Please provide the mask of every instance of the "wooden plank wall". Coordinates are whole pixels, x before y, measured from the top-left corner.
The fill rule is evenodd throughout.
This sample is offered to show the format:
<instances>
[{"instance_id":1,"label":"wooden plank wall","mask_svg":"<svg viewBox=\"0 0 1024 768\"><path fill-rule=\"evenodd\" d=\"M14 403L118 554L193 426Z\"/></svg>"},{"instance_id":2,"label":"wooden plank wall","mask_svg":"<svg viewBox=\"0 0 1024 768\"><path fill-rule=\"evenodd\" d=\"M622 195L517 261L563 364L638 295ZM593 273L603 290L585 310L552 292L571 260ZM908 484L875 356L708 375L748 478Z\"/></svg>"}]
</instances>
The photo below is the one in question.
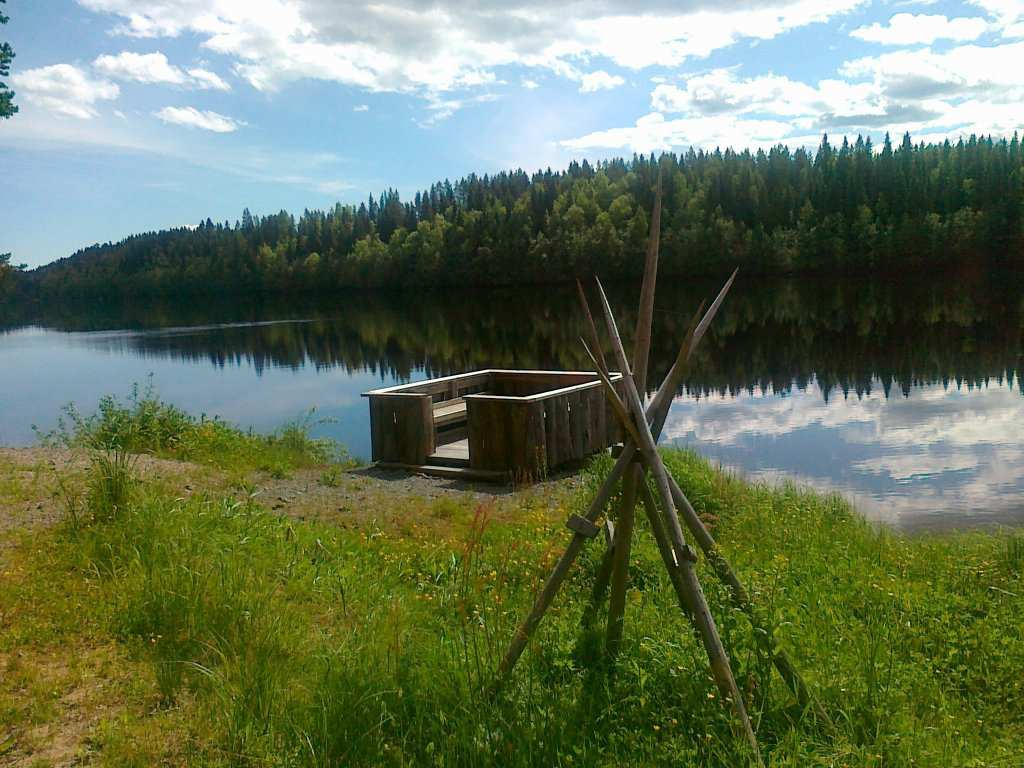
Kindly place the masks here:
<instances>
[{"instance_id":1,"label":"wooden plank wall","mask_svg":"<svg viewBox=\"0 0 1024 768\"><path fill-rule=\"evenodd\" d=\"M565 463L582 459L621 440L621 430L602 388L598 386L523 403L506 400L477 397L467 399L470 468L498 471L519 471L538 477ZM623 382L615 382L616 389L624 396Z\"/></svg>"},{"instance_id":2,"label":"wooden plank wall","mask_svg":"<svg viewBox=\"0 0 1024 768\"><path fill-rule=\"evenodd\" d=\"M433 422L432 399L431 394L397 394L369 395L370 408L372 455L373 461L391 462L422 465L435 450L435 434Z\"/></svg>"},{"instance_id":3,"label":"wooden plank wall","mask_svg":"<svg viewBox=\"0 0 1024 768\"><path fill-rule=\"evenodd\" d=\"M537 477L543 475L547 460L544 455L544 427L542 402L520 402L482 397L467 398L467 416L470 464L470 468L494 471L522 471Z\"/></svg>"}]
</instances>

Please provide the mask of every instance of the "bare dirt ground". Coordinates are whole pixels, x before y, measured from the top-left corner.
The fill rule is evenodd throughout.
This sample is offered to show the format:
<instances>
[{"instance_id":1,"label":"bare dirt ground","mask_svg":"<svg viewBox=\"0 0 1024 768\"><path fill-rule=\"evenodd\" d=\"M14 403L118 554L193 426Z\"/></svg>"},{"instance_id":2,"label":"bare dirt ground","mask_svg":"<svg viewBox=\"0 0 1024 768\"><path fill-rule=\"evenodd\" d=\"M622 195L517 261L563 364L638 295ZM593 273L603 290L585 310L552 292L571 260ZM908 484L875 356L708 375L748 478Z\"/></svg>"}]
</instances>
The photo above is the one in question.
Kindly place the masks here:
<instances>
[{"instance_id":1,"label":"bare dirt ground","mask_svg":"<svg viewBox=\"0 0 1024 768\"><path fill-rule=\"evenodd\" d=\"M583 482L578 476L563 476L527 486L517 487L439 478L399 471L366 467L326 476L318 470L297 472L290 478L277 480L264 478L253 487L256 498L263 506L301 520L315 520L344 527L374 524L382 528L404 530L412 523L428 525L435 516L431 512L449 503L465 506L487 505L493 520L500 521L512 506L551 505L553 509Z\"/></svg>"},{"instance_id":2,"label":"bare dirt ground","mask_svg":"<svg viewBox=\"0 0 1024 768\"><path fill-rule=\"evenodd\" d=\"M240 488L226 474L214 468L138 455L135 470L141 480L159 483L183 497L196 492L248 493L263 507L300 520L315 520L345 526L375 523L381 527L402 526L444 499L460 504L487 504L499 520L508 500L558 504L583 481L576 475L564 475L524 487L468 482L368 467L348 470L332 469L300 470L283 479L260 473L248 478ZM0 564L14 532L47 527L61 520L66 504L66 489L80 488L89 464L87 453L43 448L0 448Z\"/></svg>"}]
</instances>

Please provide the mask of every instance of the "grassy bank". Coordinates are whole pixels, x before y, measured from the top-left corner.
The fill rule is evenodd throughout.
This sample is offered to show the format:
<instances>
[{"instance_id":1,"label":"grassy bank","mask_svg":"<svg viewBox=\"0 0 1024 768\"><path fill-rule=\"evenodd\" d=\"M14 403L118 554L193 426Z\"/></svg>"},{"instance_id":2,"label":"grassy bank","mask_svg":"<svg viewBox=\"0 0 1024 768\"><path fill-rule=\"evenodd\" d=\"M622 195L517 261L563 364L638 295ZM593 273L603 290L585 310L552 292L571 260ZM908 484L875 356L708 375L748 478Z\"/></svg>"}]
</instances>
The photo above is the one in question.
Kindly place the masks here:
<instances>
[{"instance_id":1,"label":"grassy bank","mask_svg":"<svg viewBox=\"0 0 1024 768\"><path fill-rule=\"evenodd\" d=\"M268 435L242 429L217 417L195 416L158 398L151 384L143 388L136 384L124 401L110 395L102 397L94 414L84 415L73 403L64 407L56 428L48 432L36 432L44 446L91 450L98 453L143 454L209 465L241 474L252 471L264 471L277 476L286 475L290 470L330 463L347 465L352 463L344 448L329 440L312 438L310 432L316 422L314 410Z\"/></svg>"},{"instance_id":2,"label":"grassy bank","mask_svg":"<svg viewBox=\"0 0 1024 768\"><path fill-rule=\"evenodd\" d=\"M110 765L156 764L343 766L738 765L744 761L696 638L680 613L650 537L641 529L629 596L624 650L613 670L601 662L602 625L581 632L581 618L601 551L589 548L501 696L487 695L486 687L515 626L568 537L564 518L583 505L609 465L598 460L586 472L586 483L559 509L523 493L509 498L497 516L494 504L443 497L414 507L430 526L331 525L298 521L266 510L240 486L181 498L162 486L130 478L130 468L96 462L86 479L81 512L55 528L24 536L0 567L0 765L14 758L72 694L95 716L85 739L87 760ZM796 489L750 485L721 473L693 454L666 451L667 463L776 627L777 639L791 654L837 725L833 731L802 714L756 649L747 622L732 609L709 571L701 574L770 765L879 766L1020 765L1024 760L1024 537L983 533L907 538L868 527L844 502ZM250 445L246 459L226 462L233 473L300 470L326 458L299 428L301 448L281 458L279 444ZM172 455L213 462L222 452L189 441L208 427L196 421L166 448ZM64 442L86 441L116 420L103 415L64 430ZM113 429L106 445L123 448L124 435L142 431L133 426Z\"/></svg>"}]
</instances>

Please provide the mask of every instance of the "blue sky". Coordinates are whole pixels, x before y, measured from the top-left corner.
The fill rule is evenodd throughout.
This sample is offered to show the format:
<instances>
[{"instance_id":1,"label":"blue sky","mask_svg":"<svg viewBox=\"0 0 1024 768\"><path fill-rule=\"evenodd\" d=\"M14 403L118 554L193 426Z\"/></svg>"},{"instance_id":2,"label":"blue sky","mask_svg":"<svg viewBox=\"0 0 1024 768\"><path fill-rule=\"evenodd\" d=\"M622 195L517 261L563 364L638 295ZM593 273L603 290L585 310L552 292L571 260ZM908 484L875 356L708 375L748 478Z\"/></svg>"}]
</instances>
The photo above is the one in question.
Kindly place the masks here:
<instances>
[{"instance_id":1,"label":"blue sky","mask_svg":"<svg viewBox=\"0 0 1024 768\"><path fill-rule=\"evenodd\" d=\"M260 214L354 202L393 186L406 197L440 179L512 168L562 167L575 157L593 159L672 149L816 144L823 130L834 136L910 131L917 140L938 140L976 132L1009 135L1024 126L1024 1L976 0L969 2L879 2L875 0L690 0L563 2L532 0L413 0L365 5L333 0L8 0L9 22L0 33L17 51L10 80L22 112L0 124L0 172L6 193L0 205L0 252L13 251L15 263L43 264L89 244L205 219L236 221L245 206Z\"/></svg>"}]
</instances>

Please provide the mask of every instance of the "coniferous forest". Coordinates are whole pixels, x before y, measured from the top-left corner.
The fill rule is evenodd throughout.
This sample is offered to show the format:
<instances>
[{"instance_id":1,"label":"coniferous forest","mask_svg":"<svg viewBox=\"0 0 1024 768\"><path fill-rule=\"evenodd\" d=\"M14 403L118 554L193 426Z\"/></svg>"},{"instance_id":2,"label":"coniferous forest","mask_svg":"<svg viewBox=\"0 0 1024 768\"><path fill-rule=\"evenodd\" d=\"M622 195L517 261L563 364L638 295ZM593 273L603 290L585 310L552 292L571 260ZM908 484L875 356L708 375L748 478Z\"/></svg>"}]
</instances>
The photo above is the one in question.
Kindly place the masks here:
<instances>
[{"instance_id":1,"label":"coniferous forest","mask_svg":"<svg viewBox=\"0 0 1024 768\"><path fill-rule=\"evenodd\" d=\"M36 270L6 276L24 296L85 296L212 292L229 293L329 290L342 287L406 287L510 284L561 280L596 273L609 277L630 277L640 274L659 163L664 188L661 246L662 274L722 272L738 265L751 274L819 271L873 273L970 262L1024 264L1024 152L1019 139L969 138L954 143L914 144L908 134L895 146L887 135L880 150L868 138L834 147L825 136L815 152L778 146L768 151L700 151L571 164L565 171L528 174L521 170L441 182L403 202L394 189L357 206L337 204L333 209L255 216L244 210L241 220L135 235L117 243L98 244Z\"/></svg>"}]
</instances>

